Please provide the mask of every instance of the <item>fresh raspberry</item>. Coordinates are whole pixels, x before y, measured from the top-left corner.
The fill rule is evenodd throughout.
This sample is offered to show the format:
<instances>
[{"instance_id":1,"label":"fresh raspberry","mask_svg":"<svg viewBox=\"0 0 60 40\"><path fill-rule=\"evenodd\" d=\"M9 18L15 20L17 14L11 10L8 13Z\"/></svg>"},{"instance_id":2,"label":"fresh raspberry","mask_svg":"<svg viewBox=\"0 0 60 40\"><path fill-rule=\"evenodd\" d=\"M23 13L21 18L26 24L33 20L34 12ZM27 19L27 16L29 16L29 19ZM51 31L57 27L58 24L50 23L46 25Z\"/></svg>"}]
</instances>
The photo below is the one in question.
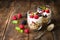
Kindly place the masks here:
<instances>
[{"instance_id":1,"label":"fresh raspberry","mask_svg":"<svg viewBox=\"0 0 60 40\"><path fill-rule=\"evenodd\" d=\"M17 20L16 16L13 16L12 18L13 20Z\"/></svg>"},{"instance_id":2,"label":"fresh raspberry","mask_svg":"<svg viewBox=\"0 0 60 40\"><path fill-rule=\"evenodd\" d=\"M24 32L28 34L29 33L29 29L25 29Z\"/></svg>"},{"instance_id":3,"label":"fresh raspberry","mask_svg":"<svg viewBox=\"0 0 60 40\"><path fill-rule=\"evenodd\" d=\"M30 15L30 18L33 18L34 16L35 15Z\"/></svg>"},{"instance_id":4,"label":"fresh raspberry","mask_svg":"<svg viewBox=\"0 0 60 40\"><path fill-rule=\"evenodd\" d=\"M22 24L21 24L18 26L22 29L24 29L24 25Z\"/></svg>"},{"instance_id":5,"label":"fresh raspberry","mask_svg":"<svg viewBox=\"0 0 60 40\"><path fill-rule=\"evenodd\" d=\"M42 12L45 12L45 10L42 10Z\"/></svg>"},{"instance_id":6,"label":"fresh raspberry","mask_svg":"<svg viewBox=\"0 0 60 40\"><path fill-rule=\"evenodd\" d=\"M51 12L49 10L45 10L46 14L47 13Z\"/></svg>"},{"instance_id":7,"label":"fresh raspberry","mask_svg":"<svg viewBox=\"0 0 60 40\"><path fill-rule=\"evenodd\" d=\"M17 14L17 18L19 19L22 18L22 14L18 13L20 14Z\"/></svg>"},{"instance_id":8,"label":"fresh raspberry","mask_svg":"<svg viewBox=\"0 0 60 40\"><path fill-rule=\"evenodd\" d=\"M40 17L38 15L34 15L34 18L37 19Z\"/></svg>"}]
</instances>

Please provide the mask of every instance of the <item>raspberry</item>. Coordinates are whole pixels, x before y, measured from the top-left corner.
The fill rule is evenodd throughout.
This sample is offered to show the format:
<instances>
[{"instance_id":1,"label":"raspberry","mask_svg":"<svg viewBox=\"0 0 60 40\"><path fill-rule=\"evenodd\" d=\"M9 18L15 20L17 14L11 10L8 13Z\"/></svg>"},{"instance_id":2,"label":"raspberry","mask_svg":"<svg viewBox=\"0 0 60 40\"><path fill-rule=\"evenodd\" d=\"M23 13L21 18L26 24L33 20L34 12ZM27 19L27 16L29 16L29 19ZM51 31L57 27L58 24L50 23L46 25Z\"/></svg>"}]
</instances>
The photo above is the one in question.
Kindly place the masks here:
<instances>
[{"instance_id":1,"label":"raspberry","mask_svg":"<svg viewBox=\"0 0 60 40\"><path fill-rule=\"evenodd\" d=\"M45 10L46 14L47 13L51 12L49 10Z\"/></svg>"},{"instance_id":2,"label":"raspberry","mask_svg":"<svg viewBox=\"0 0 60 40\"><path fill-rule=\"evenodd\" d=\"M13 16L12 18L13 20L17 20L16 16Z\"/></svg>"},{"instance_id":3,"label":"raspberry","mask_svg":"<svg viewBox=\"0 0 60 40\"><path fill-rule=\"evenodd\" d=\"M19 25L20 29L24 29L24 25L22 24Z\"/></svg>"},{"instance_id":4,"label":"raspberry","mask_svg":"<svg viewBox=\"0 0 60 40\"><path fill-rule=\"evenodd\" d=\"M17 18L19 19L22 18L22 14L17 14Z\"/></svg>"},{"instance_id":5,"label":"raspberry","mask_svg":"<svg viewBox=\"0 0 60 40\"><path fill-rule=\"evenodd\" d=\"M25 33L29 33L29 29L25 29L24 31Z\"/></svg>"},{"instance_id":6,"label":"raspberry","mask_svg":"<svg viewBox=\"0 0 60 40\"><path fill-rule=\"evenodd\" d=\"M30 18L33 18L34 16L35 15L30 15Z\"/></svg>"},{"instance_id":7,"label":"raspberry","mask_svg":"<svg viewBox=\"0 0 60 40\"><path fill-rule=\"evenodd\" d=\"M40 17L38 15L34 15L34 18L37 19Z\"/></svg>"}]
</instances>

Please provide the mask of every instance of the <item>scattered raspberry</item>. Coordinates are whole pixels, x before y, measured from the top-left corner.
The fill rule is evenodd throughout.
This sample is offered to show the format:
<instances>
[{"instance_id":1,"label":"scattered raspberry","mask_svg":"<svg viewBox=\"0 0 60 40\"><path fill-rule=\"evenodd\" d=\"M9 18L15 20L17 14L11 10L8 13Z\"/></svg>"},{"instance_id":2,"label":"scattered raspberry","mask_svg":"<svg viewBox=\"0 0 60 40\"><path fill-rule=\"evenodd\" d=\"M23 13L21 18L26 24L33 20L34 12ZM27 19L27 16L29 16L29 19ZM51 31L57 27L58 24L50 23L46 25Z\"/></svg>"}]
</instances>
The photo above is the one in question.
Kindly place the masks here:
<instances>
[{"instance_id":1,"label":"scattered raspberry","mask_svg":"<svg viewBox=\"0 0 60 40\"><path fill-rule=\"evenodd\" d=\"M22 14L17 14L17 18L19 19L22 18Z\"/></svg>"},{"instance_id":2,"label":"scattered raspberry","mask_svg":"<svg viewBox=\"0 0 60 40\"><path fill-rule=\"evenodd\" d=\"M24 31L25 33L29 33L29 29L25 29Z\"/></svg>"},{"instance_id":3,"label":"scattered raspberry","mask_svg":"<svg viewBox=\"0 0 60 40\"><path fill-rule=\"evenodd\" d=\"M17 20L16 16L13 16L12 18L13 20Z\"/></svg>"},{"instance_id":4,"label":"scattered raspberry","mask_svg":"<svg viewBox=\"0 0 60 40\"><path fill-rule=\"evenodd\" d=\"M19 25L20 29L24 29L24 25L22 24Z\"/></svg>"}]
</instances>

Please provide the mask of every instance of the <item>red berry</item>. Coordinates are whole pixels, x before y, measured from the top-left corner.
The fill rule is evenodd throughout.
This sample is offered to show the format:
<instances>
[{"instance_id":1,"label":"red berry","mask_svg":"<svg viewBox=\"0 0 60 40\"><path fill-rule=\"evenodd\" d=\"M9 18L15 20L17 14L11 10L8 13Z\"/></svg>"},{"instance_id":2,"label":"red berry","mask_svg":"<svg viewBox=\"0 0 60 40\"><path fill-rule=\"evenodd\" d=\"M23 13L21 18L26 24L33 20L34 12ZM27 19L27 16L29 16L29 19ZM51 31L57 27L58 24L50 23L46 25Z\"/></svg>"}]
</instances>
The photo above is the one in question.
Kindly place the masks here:
<instances>
[{"instance_id":1,"label":"red berry","mask_svg":"<svg viewBox=\"0 0 60 40\"><path fill-rule=\"evenodd\" d=\"M13 20L17 20L16 16L13 16L12 18Z\"/></svg>"},{"instance_id":2,"label":"red berry","mask_svg":"<svg viewBox=\"0 0 60 40\"><path fill-rule=\"evenodd\" d=\"M45 10L45 12L49 13L50 11L49 10Z\"/></svg>"},{"instance_id":3,"label":"red berry","mask_svg":"<svg viewBox=\"0 0 60 40\"><path fill-rule=\"evenodd\" d=\"M34 15L34 18L37 19L40 17L38 15Z\"/></svg>"},{"instance_id":4,"label":"red berry","mask_svg":"<svg viewBox=\"0 0 60 40\"><path fill-rule=\"evenodd\" d=\"M24 31L25 33L29 33L29 29L25 29Z\"/></svg>"},{"instance_id":5,"label":"red berry","mask_svg":"<svg viewBox=\"0 0 60 40\"><path fill-rule=\"evenodd\" d=\"M35 15L30 15L30 18L33 18L34 16Z\"/></svg>"},{"instance_id":6,"label":"red berry","mask_svg":"<svg viewBox=\"0 0 60 40\"><path fill-rule=\"evenodd\" d=\"M18 26L22 29L24 29L24 25L22 24L21 24Z\"/></svg>"},{"instance_id":7,"label":"red berry","mask_svg":"<svg viewBox=\"0 0 60 40\"><path fill-rule=\"evenodd\" d=\"M17 14L18 19L22 18L22 15L21 14Z\"/></svg>"},{"instance_id":8,"label":"red berry","mask_svg":"<svg viewBox=\"0 0 60 40\"><path fill-rule=\"evenodd\" d=\"M42 12L45 12L45 10L42 10Z\"/></svg>"}]
</instances>

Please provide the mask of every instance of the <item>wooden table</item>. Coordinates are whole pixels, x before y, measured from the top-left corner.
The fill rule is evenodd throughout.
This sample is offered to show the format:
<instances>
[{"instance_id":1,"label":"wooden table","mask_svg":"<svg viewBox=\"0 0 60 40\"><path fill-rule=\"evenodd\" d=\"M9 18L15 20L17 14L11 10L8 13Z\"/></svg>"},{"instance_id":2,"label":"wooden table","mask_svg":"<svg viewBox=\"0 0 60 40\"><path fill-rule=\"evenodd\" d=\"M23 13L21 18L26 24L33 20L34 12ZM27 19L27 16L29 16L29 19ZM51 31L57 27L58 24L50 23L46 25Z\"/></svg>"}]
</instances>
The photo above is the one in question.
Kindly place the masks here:
<instances>
[{"instance_id":1,"label":"wooden table","mask_svg":"<svg viewBox=\"0 0 60 40\"><path fill-rule=\"evenodd\" d=\"M26 34L24 33L22 34L16 31L15 28L16 25L15 25L11 23L11 17L19 12L21 12L22 14L24 14L23 16L26 14L26 12L31 8L31 9L36 6L35 5L38 5L39 6L40 5L40 1L39 2L38 1L32 1L32 2L28 1L25 2L25 1L19 1L17 2L16 1L11 3L13 5L10 6L10 8L8 8L8 10L7 9L4 9L2 11L4 10L4 14L2 14L3 12L0 12L1 13L0 15L1 15L2 18L0 22L0 25L1 27L0 27L0 40L36 40L33 38L43 32L43 30L40 31L38 32L31 32L29 34ZM56 24L56 28L52 32L47 32L39 39L38 40L57 40L57 39L60 40L60 36L59 35L60 34L59 30L60 31L60 27L59 27L60 25L59 25L59 20L60 20L59 18L59 14L57 18L56 14L55 14L55 19L56 19L55 25ZM21 20L24 20L25 18L22 18ZM52 7L53 7L53 4L52 4ZM19 24L17 24L18 26ZM8 14L6 15L6 14ZM55 10L55 9L54 9ZM56 13L56 12L55 12ZM4 16L5 15L5 16Z\"/></svg>"}]
</instances>

